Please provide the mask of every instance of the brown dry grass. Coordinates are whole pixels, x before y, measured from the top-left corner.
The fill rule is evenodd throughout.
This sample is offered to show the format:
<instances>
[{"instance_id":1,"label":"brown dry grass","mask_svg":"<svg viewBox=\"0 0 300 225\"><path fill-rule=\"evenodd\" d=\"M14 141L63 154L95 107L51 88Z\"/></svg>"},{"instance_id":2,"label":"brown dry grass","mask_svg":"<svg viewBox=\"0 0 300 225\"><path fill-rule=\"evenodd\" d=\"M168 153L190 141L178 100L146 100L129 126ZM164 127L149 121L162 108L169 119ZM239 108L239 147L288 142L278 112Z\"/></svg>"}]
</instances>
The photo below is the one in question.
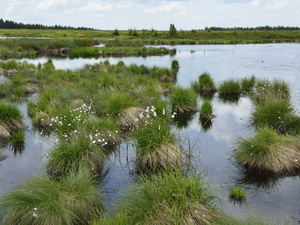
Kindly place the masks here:
<instances>
[{"instance_id":1,"label":"brown dry grass","mask_svg":"<svg viewBox=\"0 0 300 225\"><path fill-rule=\"evenodd\" d=\"M139 116L140 114L146 112L143 109L134 107L131 107L123 110L118 122L118 125L122 127L124 131L125 130L129 130L139 125L145 121L145 117L140 118Z\"/></svg>"},{"instance_id":2,"label":"brown dry grass","mask_svg":"<svg viewBox=\"0 0 300 225\"><path fill-rule=\"evenodd\" d=\"M184 159L184 157L182 151L173 144L171 143L166 143L168 144L163 144L159 147L155 149L147 154L141 159L140 166L144 169L153 170L162 168L164 170L174 170L180 168L183 163Z\"/></svg>"},{"instance_id":3,"label":"brown dry grass","mask_svg":"<svg viewBox=\"0 0 300 225\"><path fill-rule=\"evenodd\" d=\"M10 134L10 133L6 127L0 124L0 139L9 139L11 135Z\"/></svg>"},{"instance_id":4,"label":"brown dry grass","mask_svg":"<svg viewBox=\"0 0 300 225\"><path fill-rule=\"evenodd\" d=\"M191 106L188 106L184 107L177 107L172 110L177 113L179 116L179 114L192 113L196 112L199 110L195 107Z\"/></svg>"}]
</instances>

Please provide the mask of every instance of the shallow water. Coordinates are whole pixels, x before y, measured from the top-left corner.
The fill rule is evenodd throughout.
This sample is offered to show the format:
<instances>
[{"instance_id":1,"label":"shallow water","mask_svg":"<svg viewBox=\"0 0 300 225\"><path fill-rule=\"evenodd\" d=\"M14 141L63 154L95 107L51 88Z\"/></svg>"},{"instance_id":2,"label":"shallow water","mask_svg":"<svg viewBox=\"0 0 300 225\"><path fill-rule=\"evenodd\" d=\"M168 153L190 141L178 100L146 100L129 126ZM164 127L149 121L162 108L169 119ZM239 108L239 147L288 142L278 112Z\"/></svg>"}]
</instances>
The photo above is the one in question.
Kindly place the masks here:
<instances>
[{"instance_id":1,"label":"shallow water","mask_svg":"<svg viewBox=\"0 0 300 225\"><path fill-rule=\"evenodd\" d=\"M246 97L242 97L236 101L224 101L215 95L213 101L214 112L216 116L211 125L202 126L198 113L191 115L187 121L179 121L174 126L174 130L180 133L187 146L188 140L192 145L192 161L198 172L202 173L215 192L223 199L223 208L231 214L244 213L251 209L258 210L263 216L269 213L270 217L282 219L286 217L291 217L291 224L299 224L300 218L300 194L299 190L300 182L300 177L296 176L274 179L262 179L247 173L237 165L231 155L235 147L236 140L240 137L248 138L254 134L254 129L251 123L252 102ZM134 63L140 65L170 67L172 60L177 58L180 66L177 83L182 86L189 86L191 80L196 80L200 74L205 71L209 72L217 83L229 78L239 78L254 75L259 78L276 79L283 79L291 85L292 102L298 112L300 111L300 84L299 80L300 72L300 44L289 43L285 44L233 45L206 45L176 46L178 53L174 56L167 56L132 57L87 59L52 59L56 69L68 69L75 70L82 67L86 64L93 64L109 60L113 65L122 60L127 65ZM18 184L22 183L25 177L38 173L43 170L43 158L54 142L54 138L45 136L33 131L30 119L25 117L29 127L26 133L25 149L22 154L15 154L7 147L3 149L10 157L0 163L0 195L10 190ZM106 164L107 173L101 185L104 193L104 197L108 210L115 203L119 195L128 187L134 184L134 148L131 144L124 141L120 147L120 151L111 154L110 159ZM228 188L232 185L241 184L248 190L246 202L241 205L230 202L228 198ZM36 59L22 59L35 64L47 62L47 56ZM26 103L21 103L20 106L26 115Z\"/></svg>"}]
</instances>

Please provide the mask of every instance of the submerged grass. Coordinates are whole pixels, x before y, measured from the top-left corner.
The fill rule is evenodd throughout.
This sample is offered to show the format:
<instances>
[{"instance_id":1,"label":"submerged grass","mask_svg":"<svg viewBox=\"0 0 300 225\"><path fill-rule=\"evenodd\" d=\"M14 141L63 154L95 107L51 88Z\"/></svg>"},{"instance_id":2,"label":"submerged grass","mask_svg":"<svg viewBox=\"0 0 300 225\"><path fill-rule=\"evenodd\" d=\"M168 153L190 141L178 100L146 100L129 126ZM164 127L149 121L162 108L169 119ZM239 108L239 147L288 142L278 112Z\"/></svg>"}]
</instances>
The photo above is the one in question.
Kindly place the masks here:
<instances>
[{"instance_id":1,"label":"submerged grass","mask_svg":"<svg viewBox=\"0 0 300 225\"><path fill-rule=\"evenodd\" d=\"M12 225L13 224L23 225L34 224L55 224L59 225L68 224L87 224L96 215L100 213L102 205L98 188L95 183L95 178L86 168L81 168L75 171L70 171L67 176L58 182L44 175L32 177L12 191L1 198L0 203L0 207L1 217L4 218L4 224Z\"/></svg>"},{"instance_id":2,"label":"submerged grass","mask_svg":"<svg viewBox=\"0 0 300 225\"><path fill-rule=\"evenodd\" d=\"M242 138L238 143L238 148L234 151L234 155L237 161L243 166L251 170L257 171L263 173L268 173L276 175L288 174L292 174L300 169L300 143L299 138L291 136L281 136L274 130L268 127L262 127L264 128L259 128L257 134L252 138L248 140Z\"/></svg>"}]
</instances>

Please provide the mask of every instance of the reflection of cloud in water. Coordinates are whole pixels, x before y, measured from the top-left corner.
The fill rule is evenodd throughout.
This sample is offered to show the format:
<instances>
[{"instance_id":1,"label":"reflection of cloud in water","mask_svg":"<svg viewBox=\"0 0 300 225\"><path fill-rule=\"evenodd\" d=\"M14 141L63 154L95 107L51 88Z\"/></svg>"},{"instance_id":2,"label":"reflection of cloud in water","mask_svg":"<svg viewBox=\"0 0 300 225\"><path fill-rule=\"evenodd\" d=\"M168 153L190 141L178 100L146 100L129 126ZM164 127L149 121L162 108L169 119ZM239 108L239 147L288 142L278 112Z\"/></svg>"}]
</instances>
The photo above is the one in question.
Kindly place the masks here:
<instances>
[{"instance_id":1,"label":"reflection of cloud in water","mask_svg":"<svg viewBox=\"0 0 300 225\"><path fill-rule=\"evenodd\" d=\"M229 145L233 145L237 137L244 136L245 133L248 133L249 129L250 119L252 106L252 102L246 98L241 98L237 106L230 104L219 104L214 102L214 113L216 116L212 123L213 123L212 128L207 132L210 134L218 141L225 140Z\"/></svg>"}]
</instances>

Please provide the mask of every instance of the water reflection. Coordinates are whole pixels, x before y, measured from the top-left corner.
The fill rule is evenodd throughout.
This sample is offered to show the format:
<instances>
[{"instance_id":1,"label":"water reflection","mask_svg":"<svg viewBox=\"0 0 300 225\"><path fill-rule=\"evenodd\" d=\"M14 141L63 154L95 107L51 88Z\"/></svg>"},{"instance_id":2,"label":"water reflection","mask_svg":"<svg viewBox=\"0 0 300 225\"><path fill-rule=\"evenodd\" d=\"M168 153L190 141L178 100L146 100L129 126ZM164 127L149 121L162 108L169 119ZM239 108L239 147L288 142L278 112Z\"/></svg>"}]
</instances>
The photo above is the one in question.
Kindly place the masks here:
<instances>
[{"instance_id":1,"label":"water reflection","mask_svg":"<svg viewBox=\"0 0 300 225\"><path fill-rule=\"evenodd\" d=\"M188 113L184 114L181 114L176 116L173 120L173 121L179 129L185 128L189 126L192 120L193 120L196 115L196 113Z\"/></svg>"},{"instance_id":2,"label":"water reflection","mask_svg":"<svg viewBox=\"0 0 300 225\"><path fill-rule=\"evenodd\" d=\"M199 117L199 123L201 126L204 132L205 130L205 132L208 131L210 128L211 130L212 125L212 121L211 119L207 119L200 116Z\"/></svg>"},{"instance_id":3,"label":"water reflection","mask_svg":"<svg viewBox=\"0 0 300 225\"><path fill-rule=\"evenodd\" d=\"M227 104L231 104L238 105L238 102L241 96L242 95L237 94L233 95L229 95L219 94L218 97L221 102Z\"/></svg>"},{"instance_id":4,"label":"water reflection","mask_svg":"<svg viewBox=\"0 0 300 225\"><path fill-rule=\"evenodd\" d=\"M11 144L11 150L13 151L14 155L20 154L21 155L25 148L25 142L23 141L19 141L21 142L16 142Z\"/></svg>"}]
</instances>

